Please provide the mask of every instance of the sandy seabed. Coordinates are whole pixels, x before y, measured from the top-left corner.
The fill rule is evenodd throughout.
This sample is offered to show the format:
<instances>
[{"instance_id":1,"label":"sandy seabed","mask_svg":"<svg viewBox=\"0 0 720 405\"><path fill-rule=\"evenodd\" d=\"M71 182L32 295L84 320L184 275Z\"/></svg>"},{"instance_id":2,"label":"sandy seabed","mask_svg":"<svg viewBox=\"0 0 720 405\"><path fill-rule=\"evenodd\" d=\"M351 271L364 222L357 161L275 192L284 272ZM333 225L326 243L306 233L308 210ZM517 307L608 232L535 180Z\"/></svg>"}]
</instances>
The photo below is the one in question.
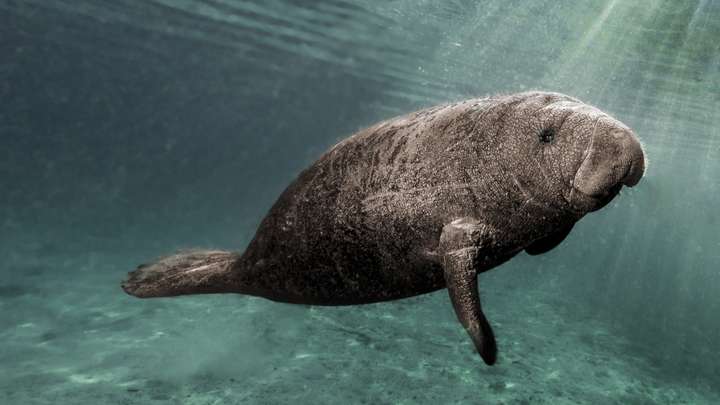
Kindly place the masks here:
<instances>
[{"instance_id":1,"label":"sandy seabed","mask_svg":"<svg viewBox=\"0 0 720 405\"><path fill-rule=\"evenodd\" d=\"M707 381L670 375L639 350L642 342L630 342L611 332L608 325L584 315L552 285L552 278L539 277L520 283L502 272L520 272L525 269L506 267L481 275L484 309L494 327L500 351L499 364L487 368L473 350L472 343L457 322L445 291L394 302L351 307L310 307L281 304L254 297L222 295L140 300L125 296L118 284L131 265L128 257L93 254L69 256L53 255L30 259L11 258L2 270L8 281L0 283L0 341L0 403L9 404L361 404L473 403L478 404L720 404L720 390Z\"/></svg>"}]
</instances>

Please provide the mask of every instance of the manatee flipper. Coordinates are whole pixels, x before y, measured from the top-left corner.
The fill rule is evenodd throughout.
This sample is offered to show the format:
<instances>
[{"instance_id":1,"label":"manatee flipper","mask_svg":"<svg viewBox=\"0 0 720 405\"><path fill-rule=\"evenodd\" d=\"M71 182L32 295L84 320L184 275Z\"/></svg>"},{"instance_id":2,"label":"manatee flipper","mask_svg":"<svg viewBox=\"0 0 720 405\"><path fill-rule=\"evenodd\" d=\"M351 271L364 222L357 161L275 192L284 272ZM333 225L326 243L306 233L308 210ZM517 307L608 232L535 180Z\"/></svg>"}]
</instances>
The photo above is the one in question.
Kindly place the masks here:
<instances>
[{"instance_id":1,"label":"manatee flipper","mask_svg":"<svg viewBox=\"0 0 720 405\"><path fill-rule=\"evenodd\" d=\"M240 256L236 253L221 251L200 250L184 252L162 258L153 263L140 265L135 271L129 273L128 279L122 283L122 287L125 292L131 295L142 298L174 296L188 294L195 294L231 292L234 286L233 266Z\"/></svg>"},{"instance_id":2,"label":"manatee flipper","mask_svg":"<svg viewBox=\"0 0 720 405\"><path fill-rule=\"evenodd\" d=\"M574 222L558 230L552 234L533 242L533 243L524 249L530 255L537 255L545 253L555 248L568 236L574 225Z\"/></svg>"},{"instance_id":3,"label":"manatee flipper","mask_svg":"<svg viewBox=\"0 0 720 405\"><path fill-rule=\"evenodd\" d=\"M477 284L477 267L482 250L482 246L487 243L488 231L484 225L470 218L462 218L444 226L440 240L440 247L445 280L455 312L459 320L472 339L478 352L486 364L491 365L495 363L497 355L497 349L493 331L482 311L480 301Z\"/></svg>"}]
</instances>

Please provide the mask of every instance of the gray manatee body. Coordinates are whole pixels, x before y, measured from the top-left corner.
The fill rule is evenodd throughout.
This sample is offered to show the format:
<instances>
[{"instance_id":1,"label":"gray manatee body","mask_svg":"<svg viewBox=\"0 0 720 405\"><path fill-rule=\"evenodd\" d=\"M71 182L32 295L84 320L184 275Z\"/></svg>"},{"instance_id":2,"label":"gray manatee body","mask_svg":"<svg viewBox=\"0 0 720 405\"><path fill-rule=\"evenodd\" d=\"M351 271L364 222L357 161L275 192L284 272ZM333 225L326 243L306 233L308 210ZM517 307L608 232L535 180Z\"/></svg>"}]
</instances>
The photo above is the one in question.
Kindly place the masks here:
<instances>
[{"instance_id":1,"label":"gray manatee body","mask_svg":"<svg viewBox=\"0 0 720 405\"><path fill-rule=\"evenodd\" d=\"M644 173L644 157L641 145L628 127L594 107L559 93L530 92L465 101L434 107L382 122L347 138L327 151L283 192L259 226L255 236L243 254L219 251L190 251L170 256L132 271L122 287L128 293L142 298L207 293L239 293L264 297L275 301L316 305L352 305L399 299L447 288L456 313L486 364L496 362L496 346L492 331L481 310L476 276L506 261L525 249L530 254L541 254L558 245L582 216L607 204L624 186L634 186Z\"/></svg>"}]
</instances>

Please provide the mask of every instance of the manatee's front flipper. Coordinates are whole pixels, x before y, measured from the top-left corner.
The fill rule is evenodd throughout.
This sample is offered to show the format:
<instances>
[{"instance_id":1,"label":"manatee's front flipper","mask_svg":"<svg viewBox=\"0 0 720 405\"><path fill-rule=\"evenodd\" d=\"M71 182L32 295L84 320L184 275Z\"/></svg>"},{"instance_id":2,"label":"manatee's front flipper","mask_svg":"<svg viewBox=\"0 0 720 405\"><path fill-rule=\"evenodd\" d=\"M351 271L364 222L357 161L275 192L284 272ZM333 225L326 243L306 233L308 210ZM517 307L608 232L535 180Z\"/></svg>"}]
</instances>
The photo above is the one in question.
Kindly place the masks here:
<instances>
[{"instance_id":1,"label":"manatee's front flipper","mask_svg":"<svg viewBox=\"0 0 720 405\"><path fill-rule=\"evenodd\" d=\"M574 223L560 229L554 233L533 242L533 243L524 249L530 255L537 255L545 253L556 247L568 236L574 225Z\"/></svg>"},{"instance_id":2,"label":"manatee's front flipper","mask_svg":"<svg viewBox=\"0 0 720 405\"><path fill-rule=\"evenodd\" d=\"M487 246L492 236L486 226L470 218L462 218L444 226L440 240L440 250L446 283L454 309L459 320L471 337L478 352L486 364L491 365L495 363L497 354L496 344L493 332L481 309L477 285L477 268L482 254L483 246Z\"/></svg>"}]
</instances>

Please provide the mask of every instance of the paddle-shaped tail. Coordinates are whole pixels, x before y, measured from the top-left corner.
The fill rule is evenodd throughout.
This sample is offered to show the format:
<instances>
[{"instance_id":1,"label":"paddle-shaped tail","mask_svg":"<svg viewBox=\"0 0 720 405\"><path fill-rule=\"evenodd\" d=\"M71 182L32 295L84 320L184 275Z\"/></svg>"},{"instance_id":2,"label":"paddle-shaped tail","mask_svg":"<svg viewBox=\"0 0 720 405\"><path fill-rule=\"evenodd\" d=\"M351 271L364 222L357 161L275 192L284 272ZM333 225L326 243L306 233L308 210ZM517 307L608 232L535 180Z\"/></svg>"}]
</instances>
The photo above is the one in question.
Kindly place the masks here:
<instances>
[{"instance_id":1,"label":"paddle-shaped tail","mask_svg":"<svg viewBox=\"0 0 720 405\"><path fill-rule=\"evenodd\" d=\"M141 298L174 296L188 294L218 293L233 292L236 283L235 266L241 255L231 252L207 250L197 250L182 252L162 258L153 263L140 265L135 271L130 272L127 280L121 284L126 293Z\"/></svg>"}]
</instances>

